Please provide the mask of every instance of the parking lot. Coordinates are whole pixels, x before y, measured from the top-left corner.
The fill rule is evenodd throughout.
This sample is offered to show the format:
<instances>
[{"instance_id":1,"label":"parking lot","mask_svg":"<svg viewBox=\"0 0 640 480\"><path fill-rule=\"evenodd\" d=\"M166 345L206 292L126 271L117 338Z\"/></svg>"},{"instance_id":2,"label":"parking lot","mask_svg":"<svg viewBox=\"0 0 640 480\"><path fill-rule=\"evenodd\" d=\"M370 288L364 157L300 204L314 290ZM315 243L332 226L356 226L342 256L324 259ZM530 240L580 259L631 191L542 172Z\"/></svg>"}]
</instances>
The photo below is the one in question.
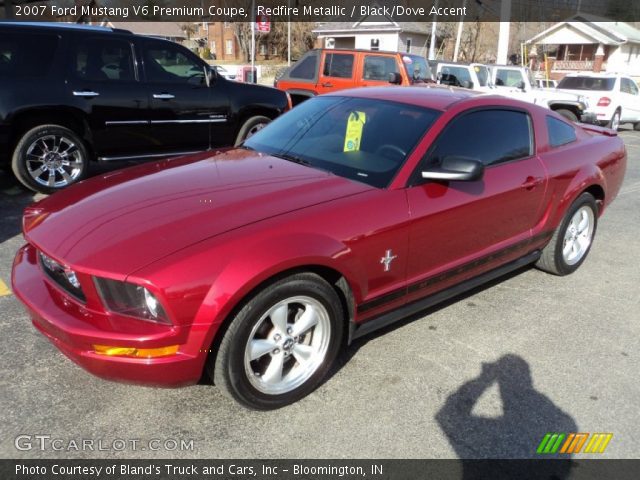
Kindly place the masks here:
<instances>
[{"instance_id":1,"label":"parking lot","mask_svg":"<svg viewBox=\"0 0 640 480\"><path fill-rule=\"evenodd\" d=\"M626 126L619 132L628 147L628 171L621 193L601 220L589 258L575 274L560 278L529 268L355 342L341 358L332 375L316 392L288 408L265 413L245 410L205 383L181 389L158 389L111 383L91 376L71 362L33 328L20 303L9 290L12 258L22 242L20 223L22 209L34 199L7 172L0 172L0 342L3 360L0 366L0 421L2 425L0 457L139 458L170 457L239 458L375 458L536 457L535 450L546 432L613 432L604 458L632 458L638 455L640 415L640 272L640 134ZM127 441L127 449L77 450L68 444L90 439L112 448L116 438ZM14 439L46 435L62 450L40 449L40 442L17 450ZM165 440L193 440L192 449L178 450ZM164 448L148 449L148 440L159 439Z\"/></svg>"}]
</instances>

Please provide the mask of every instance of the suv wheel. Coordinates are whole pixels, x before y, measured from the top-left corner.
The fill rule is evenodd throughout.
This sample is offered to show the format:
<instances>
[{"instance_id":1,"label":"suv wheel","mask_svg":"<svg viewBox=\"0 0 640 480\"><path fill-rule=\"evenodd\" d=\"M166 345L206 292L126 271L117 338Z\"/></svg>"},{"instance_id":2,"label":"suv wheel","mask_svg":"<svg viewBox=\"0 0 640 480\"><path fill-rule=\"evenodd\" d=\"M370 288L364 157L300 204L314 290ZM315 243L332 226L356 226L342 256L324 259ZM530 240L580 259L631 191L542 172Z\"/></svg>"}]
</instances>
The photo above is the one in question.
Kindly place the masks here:
<instances>
[{"instance_id":1,"label":"suv wheel","mask_svg":"<svg viewBox=\"0 0 640 480\"><path fill-rule=\"evenodd\" d=\"M296 401L313 391L327 374L342 344L344 317L341 303L334 289L323 278L311 273L301 273L283 279L264 288L249 300L233 319L221 342L215 361L210 359L208 365L208 371L214 382L225 394L249 408L263 410L279 408Z\"/></svg>"},{"instance_id":2,"label":"suv wheel","mask_svg":"<svg viewBox=\"0 0 640 480\"><path fill-rule=\"evenodd\" d=\"M616 131L617 131L620 125L620 118L621 114L619 109L614 112L614 113L608 125L608 127Z\"/></svg>"},{"instance_id":3,"label":"suv wheel","mask_svg":"<svg viewBox=\"0 0 640 480\"><path fill-rule=\"evenodd\" d=\"M250 118L244 123L239 132L234 145L237 146L257 132L263 128L269 123L272 122L270 118L263 116L255 116Z\"/></svg>"},{"instance_id":4,"label":"suv wheel","mask_svg":"<svg viewBox=\"0 0 640 480\"><path fill-rule=\"evenodd\" d=\"M42 193L53 193L78 181L85 177L88 169L88 153L83 141L76 133L69 129L58 125L42 125L29 130L21 137L14 150L12 161L12 169L18 180L29 189Z\"/></svg>"}]
</instances>

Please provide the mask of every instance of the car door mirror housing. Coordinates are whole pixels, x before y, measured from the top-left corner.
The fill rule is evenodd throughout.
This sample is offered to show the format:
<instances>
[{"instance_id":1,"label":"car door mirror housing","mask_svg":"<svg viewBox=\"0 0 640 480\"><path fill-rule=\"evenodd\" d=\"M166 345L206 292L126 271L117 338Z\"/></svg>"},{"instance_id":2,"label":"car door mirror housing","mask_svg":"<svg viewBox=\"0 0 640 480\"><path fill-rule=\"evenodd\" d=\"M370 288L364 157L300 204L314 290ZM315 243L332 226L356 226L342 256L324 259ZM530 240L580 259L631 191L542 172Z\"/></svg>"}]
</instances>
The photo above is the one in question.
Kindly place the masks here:
<instances>
[{"instance_id":1,"label":"car door mirror housing","mask_svg":"<svg viewBox=\"0 0 640 480\"><path fill-rule=\"evenodd\" d=\"M473 89L474 85L472 81L468 80L463 80L461 83L461 87L469 89Z\"/></svg>"},{"instance_id":2,"label":"car door mirror housing","mask_svg":"<svg viewBox=\"0 0 640 480\"><path fill-rule=\"evenodd\" d=\"M479 159L461 156L448 156L443 159L441 165L429 167L421 172L422 179L446 181L476 181L482 179L484 172L484 165Z\"/></svg>"},{"instance_id":3,"label":"car door mirror housing","mask_svg":"<svg viewBox=\"0 0 640 480\"><path fill-rule=\"evenodd\" d=\"M402 78L400 74L401 73L395 72L390 72L388 78L389 83L398 85L402 83Z\"/></svg>"},{"instance_id":4,"label":"car door mirror housing","mask_svg":"<svg viewBox=\"0 0 640 480\"><path fill-rule=\"evenodd\" d=\"M524 80L517 83L517 88L523 91L525 91L526 87Z\"/></svg>"}]
</instances>

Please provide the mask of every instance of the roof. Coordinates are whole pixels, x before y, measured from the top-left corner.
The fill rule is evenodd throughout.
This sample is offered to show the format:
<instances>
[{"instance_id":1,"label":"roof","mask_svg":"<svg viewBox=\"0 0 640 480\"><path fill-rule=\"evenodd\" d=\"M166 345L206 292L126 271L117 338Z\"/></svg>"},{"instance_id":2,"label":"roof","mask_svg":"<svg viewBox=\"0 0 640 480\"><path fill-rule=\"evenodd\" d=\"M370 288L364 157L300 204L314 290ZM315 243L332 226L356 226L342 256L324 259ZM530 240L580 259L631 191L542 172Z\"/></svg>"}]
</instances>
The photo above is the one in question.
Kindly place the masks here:
<instances>
[{"instance_id":1,"label":"roof","mask_svg":"<svg viewBox=\"0 0 640 480\"><path fill-rule=\"evenodd\" d=\"M108 23L115 28L124 29L140 35L169 38L179 38L183 39L188 38L178 22L116 22L112 21Z\"/></svg>"},{"instance_id":2,"label":"roof","mask_svg":"<svg viewBox=\"0 0 640 480\"><path fill-rule=\"evenodd\" d=\"M526 41L526 43L544 43L540 41L555 32L560 30L565 27L576 30L586 36L593 39L595 43L601 43L605 45L620 45L626 43L640 43L640 30L624 22L616 22L606 18L584 13L579 13L563 21L556 24Z\"/></svg>"},{"instance_id":3,"label":"roof","mask_svg":"<svg viewBox=\"0 0 640 480\"><path fill-rule=\"evenodd\" d=\"M108 32L114 31L113 28L106 27L72 23L54 22L6 22L0 21L0 25L5 26L10 26L18 28L25 27L33 27L55 29L86 30Z\"/></svg>"},{"instance_id":4,"label":"roof","mask_svg":"<svg viewBox=\"0 0 640 480\"><path fill-rule=\"evenodd\" d=\"M342 96L347 95L353 97L393 101L439 110L445 110L453 104L459 101L478 96L481 93L471 90L432 84L424 84L419 86L391 86L359 88L344 90L326 94L332 96Z\"/></svg>"},{"instance_id":5,"label":"roof","mask_svg":"<svg viewBox=\"0 0 640 480\"><path fill-rule=\"evenodd\" d=\"M314 29L313 33L319 34L342 33L348 33L355 34L372 31L399 32L412 33L428 35L431 30L431 24L428 22L395 22L391 21L383 22L368 22L363 20L355 22L327 22Z\"/></svg>"}]
</instances>

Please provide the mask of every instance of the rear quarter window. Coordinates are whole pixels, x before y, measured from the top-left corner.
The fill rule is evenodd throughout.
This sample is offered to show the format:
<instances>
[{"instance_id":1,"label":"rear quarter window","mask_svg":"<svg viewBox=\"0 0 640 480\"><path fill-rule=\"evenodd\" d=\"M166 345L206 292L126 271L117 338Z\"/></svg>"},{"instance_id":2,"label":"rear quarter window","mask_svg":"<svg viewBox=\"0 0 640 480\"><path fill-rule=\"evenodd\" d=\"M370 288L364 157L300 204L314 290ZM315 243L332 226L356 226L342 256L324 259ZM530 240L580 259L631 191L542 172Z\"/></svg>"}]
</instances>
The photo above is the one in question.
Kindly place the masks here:
<instances>
[{"instance_id":1,"label":"rear quarter window","mask_svg":"<svg viewBox=\"0 0 640 480\"><path fill-rule=\"evenodd\" d=\"M310 55L305 58L301 59L291 70L288 75L288 78L295 79L307 80L311 80L315 79L316 75L316 71L317 55Z\"/></svg>"},{"instance_id":2,"label":"rear quarter window","mask_svg":"<svg viewBox=\"0 0 640 480\"><path fill-rule=\"evenodd\" d=\"M60 39L56 34L22 33L0 32L0 76L7 77L25 77L40 78L46 76L51 69Z\"/></svg>"},{"instance_id":3,"label":"rear quarter window","mask_svg":"<svg viewBox=\"0 0 640 480\"><path fill-rule=\"evenodd\" d=\"M549 142L552 147L557 147L571 143L577 139L574 127L562 121L552 117L548 116L546 118L547 129L549 138Z\"/></svg>"}]
</instances>

